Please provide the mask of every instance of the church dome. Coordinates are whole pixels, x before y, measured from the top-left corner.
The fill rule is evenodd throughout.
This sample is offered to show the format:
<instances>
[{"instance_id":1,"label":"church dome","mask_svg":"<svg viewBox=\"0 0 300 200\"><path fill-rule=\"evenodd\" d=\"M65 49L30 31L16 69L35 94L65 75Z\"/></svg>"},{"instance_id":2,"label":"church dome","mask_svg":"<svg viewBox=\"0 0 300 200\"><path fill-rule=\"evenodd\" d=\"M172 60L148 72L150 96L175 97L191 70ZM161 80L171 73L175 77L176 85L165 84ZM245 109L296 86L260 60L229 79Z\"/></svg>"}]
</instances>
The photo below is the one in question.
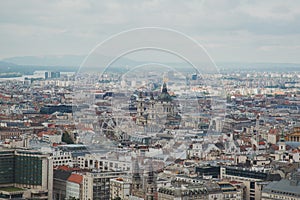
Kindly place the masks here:
<instances>
[{"instance_id":1,"label":"church dome","mask_svg":"<svg viewBox=\"0 0 300 200\"><path fill-rule=\"evenodd\" d=\"M158 100L161 101L167 102L172 101L172 98L168 92L167 87L165 81L162 88L162 91L160 95L158 96Z\"/></svg>"}]
</instances>

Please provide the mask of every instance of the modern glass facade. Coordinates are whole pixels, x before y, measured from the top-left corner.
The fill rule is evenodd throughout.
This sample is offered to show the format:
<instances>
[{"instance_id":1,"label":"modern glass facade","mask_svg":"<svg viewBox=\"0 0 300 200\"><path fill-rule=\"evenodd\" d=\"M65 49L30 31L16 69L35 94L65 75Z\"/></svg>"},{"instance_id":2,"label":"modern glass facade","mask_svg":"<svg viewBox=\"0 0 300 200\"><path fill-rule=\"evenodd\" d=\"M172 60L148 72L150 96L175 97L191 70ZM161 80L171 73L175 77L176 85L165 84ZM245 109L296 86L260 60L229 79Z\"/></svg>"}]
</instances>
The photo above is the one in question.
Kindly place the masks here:
<instances>
[{"instance_id":1,"label":"modern glass facade","mask_svg":"<svg viewBox=\"0 0 300 200\"><path fill-rule=\"evenodd\" d=\"M41 158L35 157L17 155L15 158L15 182L19 184L36 185L41 185L42 183L42 162Z\"/></svg>"},{"instance_id":2,"label":"modern glass facade","mask_svg":"<svg viewBox=\"0 0 300 200\"><path fill-rule=\"evenodd\" d=\"M35 153L23 151L0 151L0 184L13 184L13 183L29 185L42 185L42 158L38 156L40 154L33 152Z\"/></svg>"},{"instance_id":3,"label":"modern glass facade","mask_svg":"<svg viewBox=\"0 0 300 200\"><path fill-rule=\"evenodd\" d=\"M15 178L14 173L15 175L15 170L14 165L15 167L15 162L14 151L0 151L0 184L7 184L14 183L15 179L13 178Z\"/></svg>"}]
</instances>

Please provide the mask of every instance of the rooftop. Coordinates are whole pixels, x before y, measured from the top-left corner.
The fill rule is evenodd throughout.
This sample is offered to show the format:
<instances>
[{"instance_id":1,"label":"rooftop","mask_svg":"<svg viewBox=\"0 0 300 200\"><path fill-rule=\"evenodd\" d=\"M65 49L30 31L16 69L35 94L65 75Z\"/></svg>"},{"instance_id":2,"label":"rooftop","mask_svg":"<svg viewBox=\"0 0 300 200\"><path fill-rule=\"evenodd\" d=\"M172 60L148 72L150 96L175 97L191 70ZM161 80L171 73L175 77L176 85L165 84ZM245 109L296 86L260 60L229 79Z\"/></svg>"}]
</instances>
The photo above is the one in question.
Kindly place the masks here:
<instances>
[{"instance_id":1,"label":"rooftop","mask_svg":"<svg viewBox=\"0 0 300 200\"><path fill-rule=\"evenodd\" d=\"M72 174L68 179L69 182L78 183L76 184L81 184L83 179L83 176L78 174Z\"/></svg>"},{"instance_id":2,"label":"rooftop","mask_svg":"<svg viewBox=\"0 0 300 200\"><path fill-rule=\"evenodd\" d=\"M300 196L300 184L297 182L294 183L296 184L292 184L292 181L286 179L282 179L282 180L274 182L269 183L263 190L265 192L281 192L290 193L295 195L295 194Z\"/></svg>"}]
</instances>

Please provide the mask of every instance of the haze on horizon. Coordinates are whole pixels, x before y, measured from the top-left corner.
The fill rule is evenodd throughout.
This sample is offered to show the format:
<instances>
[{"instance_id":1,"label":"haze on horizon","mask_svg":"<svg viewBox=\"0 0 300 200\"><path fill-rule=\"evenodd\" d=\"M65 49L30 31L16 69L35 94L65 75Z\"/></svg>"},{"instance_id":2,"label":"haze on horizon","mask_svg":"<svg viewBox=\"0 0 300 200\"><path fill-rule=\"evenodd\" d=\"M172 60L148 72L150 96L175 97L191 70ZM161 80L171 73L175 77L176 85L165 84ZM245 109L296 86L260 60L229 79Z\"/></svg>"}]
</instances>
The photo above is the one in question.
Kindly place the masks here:
<instances>
[{"instance_id":1,"label":"haze on horizon","mask_svg":"<svg viewBox=\"0 0 300 200\"><path fill-rule=\"evenodd\" d=\"M190 1L139 1L131 0L127 1L67 0L55 1L17 0L13 1L3 0L0 4L0 59L18 56L65 55L86 55L95 46L112 35L122 31L139 27L160 27L173 29L189 35L203 45L215 61L236 62L261 62L300 63L300 2L295 0L280 1L275 0L259 1L210 0Z\"/></svg>"}]
</instances>

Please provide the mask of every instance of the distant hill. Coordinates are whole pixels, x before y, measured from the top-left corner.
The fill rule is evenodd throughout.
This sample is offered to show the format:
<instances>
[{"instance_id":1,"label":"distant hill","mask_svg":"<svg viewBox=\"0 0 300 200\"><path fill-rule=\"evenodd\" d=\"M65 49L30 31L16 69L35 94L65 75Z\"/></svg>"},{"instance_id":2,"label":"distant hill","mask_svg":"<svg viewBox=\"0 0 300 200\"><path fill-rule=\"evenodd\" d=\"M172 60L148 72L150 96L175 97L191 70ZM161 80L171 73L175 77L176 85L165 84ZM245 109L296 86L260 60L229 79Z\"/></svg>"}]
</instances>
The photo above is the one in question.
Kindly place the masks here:
<instances>
[{"instance_id":1,"label":"distant hill","mask_svg":"<svg viewBox=\"0 0 300 200\"><path fill-rule=\"evenodd\" d=\"M83 60L85 56L75 55L66 55L62 56L31 56L15 57L7 58L2 60L2 61L7 62L14 63L18 65L22 65L39 66L80 66L80 65Z\"/></svg>"},{"instance_id":2,"label":"distant hill","mask_svg":"<svg viewBox=\"0 0 300 200\"><path fill-rule=\"evenodd\" d=\"M0 74L7 73L14 73L14 72L26 75L30 75L33 74L34 71L42 70L57 71L76 72L78 69L78 67L70 67L52 66L48 66L30 65L20 65L13 63L2 61L0 61Z\"/></svg>"},{"instance_id":3,"label":"distant hill","mask_svg":"<svg viewBox=\"0 0 300 200\"><path fill-rule=\"evenodd\" d=\"M35 71L40 70L63 71L73 71L77 72L79 68L85 57L86 56L80 55L64 55L62 56L32 56L14 57L3 59L0 63L0 73L4 73L19 72L23 74L31 74ZM260 71L258 72L266 71L271 72L300 71L300 64L296 63L259 63L225 62L217 62L217 67L221 72L246 71ZM98 66L104 63L109 63L113 58L101 55L93 54L88 60L85 64L84 70L91 71L103 69L104 66ZM151 63L151 61L137 61L123 57L118 59L111 65L114 69L119 70L123 70L125 66L133 67L139 65L147 63ZM167 62L161 64L164 64L172 67L175 69L179 68L188 70L187 63L181 62Z\"/></svg>"},{"instance_id":4,"label":"distant hill","mask_svg":"<svg viewBox=\"0 0 300 200\"><path fill-rule=\"evenodd\" d=\"M300 64L298 63L258 63L252 62L254 63L232 62L217 62L217 65L219 69L223 72L229 71L227 72L236 71L253 71L264 72L262 71L269 72L281 72L296 71L300 71Z\"/></svg>"},{"instance_id":5,"label":"distant hill","mask_svg":"<svg viewBox=\"0 0 300 200\"><path fill-rule=\"evenodd\" d=\"M0 73L7 73L16 72L18 71L20 66L14 63L2 61L0 61Z\"/></svg>"}]
</instances>

